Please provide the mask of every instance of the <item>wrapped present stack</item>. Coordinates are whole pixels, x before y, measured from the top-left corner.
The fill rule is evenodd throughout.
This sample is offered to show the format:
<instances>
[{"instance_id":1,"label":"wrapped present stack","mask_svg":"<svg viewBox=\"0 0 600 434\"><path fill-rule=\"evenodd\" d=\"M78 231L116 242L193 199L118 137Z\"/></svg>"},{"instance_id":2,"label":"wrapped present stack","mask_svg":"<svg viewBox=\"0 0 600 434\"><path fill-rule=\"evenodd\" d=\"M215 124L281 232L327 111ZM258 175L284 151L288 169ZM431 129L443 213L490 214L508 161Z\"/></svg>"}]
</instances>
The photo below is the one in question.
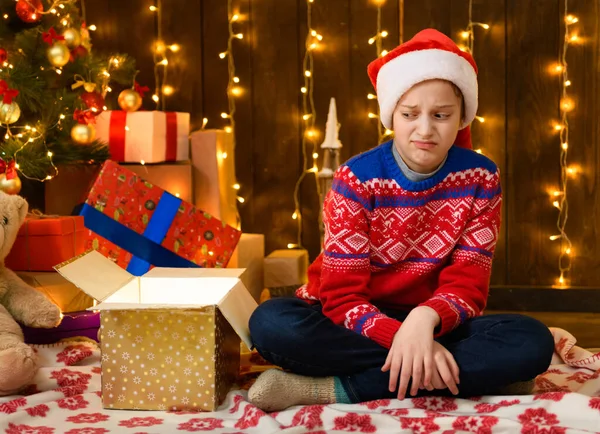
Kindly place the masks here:
<instances>
[{"instance_id":1,"label":"wrapped present stack","mask_svg":"<svg viewBox=\"0 0 600 434\"><path fill-rule=\"evenodd\" d=\"M293 296L298 288L307 282L307 273L309 260L307 251L303 249L290 249L286 250L275 250L264 259L264 281L265 287L269 290L269 294L271 298Z\"/></svg>"},{"instance_id":2,"label":"wrapped present stack","mask_svg":"<svg viewBox=\"0 0 600 434\"><path fill-rule=\"evenodd\" d=\"M20 229L12 249L5 260L5 266L16 272L18 276L31 286L43 293L60 308L64 315L62 323L54 329L39 329L22 326L26 342L33 344L49 344L65 338L83 336L95 339L99 325L99 315L85 310L93 305L93 299L81 291L54 271L53 266L84 252L86 243L86 231L83 217L75 216L50 216L36 212L29 215Z\"/></svg>"}]
</instances>

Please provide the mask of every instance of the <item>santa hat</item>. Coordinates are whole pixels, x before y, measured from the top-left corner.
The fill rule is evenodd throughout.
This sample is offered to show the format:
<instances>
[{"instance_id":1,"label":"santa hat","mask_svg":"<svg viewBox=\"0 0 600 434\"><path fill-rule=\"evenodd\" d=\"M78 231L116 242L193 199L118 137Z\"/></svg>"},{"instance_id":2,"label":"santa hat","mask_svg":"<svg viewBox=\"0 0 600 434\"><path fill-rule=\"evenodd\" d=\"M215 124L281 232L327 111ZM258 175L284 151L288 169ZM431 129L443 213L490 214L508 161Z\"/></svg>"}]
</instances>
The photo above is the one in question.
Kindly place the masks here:
<instances>
[{"instance_id":1,"label":"santa hat","mask_svg":"<svg viewBox=\"0 0 600 434\"><path fill-rule=\"evenodd\" d=\"M445 35L434 29L426 29L416 34L411 40L402 44L385 55L371 62L368 67L369 77L377 93L378 102L380 107L380 119L385 128L392 129L393 113L403 94L416 84L430 79L442 79L454 83L462 92L465 107L464 116L455 145L472 149L469 126L476 116L478 101L477 66L473 58L469 53L461 51L455 43Z\"/></svg>"}]
</instances>

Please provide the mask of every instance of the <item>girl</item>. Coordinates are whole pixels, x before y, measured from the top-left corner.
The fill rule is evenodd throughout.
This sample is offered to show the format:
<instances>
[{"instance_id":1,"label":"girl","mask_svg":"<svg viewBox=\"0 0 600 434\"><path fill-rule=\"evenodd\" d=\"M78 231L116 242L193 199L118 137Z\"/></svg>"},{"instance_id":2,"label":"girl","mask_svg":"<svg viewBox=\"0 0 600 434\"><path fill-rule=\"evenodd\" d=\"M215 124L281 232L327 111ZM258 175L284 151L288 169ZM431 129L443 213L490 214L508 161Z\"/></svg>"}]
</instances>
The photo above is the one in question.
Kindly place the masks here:
<instances>
[{"instance_id":1,"label":"girl","mask_svg":"<svg viewBox=\"0 0 600 434\"><path fill-rule=\"evenodd\" d=\"M492 260L500 228L501 208L501 184L496 164L471 149L469 126L477 112L477 67L471 55L458 49L452 40L435 30L429 28L369 65L368 72L377 94L383 126L393 128L395 139L353 158L338 169L324 205L325 242L323 252L310 267L308 284L298 290L295 298L270 300L259 306L249 321L253 344L264 358L290 372L271 370L263 373L249 391L249 400L262 410L273 411L300 404L353 403L385 398L450 393L461 397L506 392L506 386L531 380L548 369L555 345L549 329L534 319L517 315L481 315L487 301Z\"/></svg>"}]
</instances>

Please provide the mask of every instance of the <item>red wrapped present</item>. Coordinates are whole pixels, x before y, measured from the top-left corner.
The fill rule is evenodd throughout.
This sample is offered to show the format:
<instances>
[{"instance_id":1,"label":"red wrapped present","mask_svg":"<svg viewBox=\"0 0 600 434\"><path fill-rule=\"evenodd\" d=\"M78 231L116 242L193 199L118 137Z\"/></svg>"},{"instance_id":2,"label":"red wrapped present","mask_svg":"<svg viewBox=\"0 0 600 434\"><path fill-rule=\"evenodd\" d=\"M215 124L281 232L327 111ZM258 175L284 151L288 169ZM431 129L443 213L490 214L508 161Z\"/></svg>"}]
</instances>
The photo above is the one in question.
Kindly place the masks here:
<instances>
[{"instance_id":1,"label":"red wrapped present","mask_svg":"<svg viewBox=\"0 0 600 434\"><path fill-rule=\"evenodd\" d=\"M190 114L177 112L147 111L130 112L118 111L105 111L96 117L96 128L98 140L106 142L109 147L112 161L138 163L142 160L146 163L152 163L189 160L189 126Z\"/></svg>"},{"instance_id":2,"label":"red wrapped present","mask_svg":"<svg viewBox=\"0 0 600 434\"><path fill-rule=\"evenodd\" d=\"M18 232L17 238L10 252L5 261L6 266L15 271L54 271L53 267L84 252L86 243L84 220L81 216L49 216L30 214Z\"/></svg>"},{"instance_id":3,"label":"red wrapped present","mask_svg":"<svg viewBox=\"0 0 600 434\"><path fill-rule=\"evenodd\" d=\"M144 180L137 174L109 160L105 162L91 189L81 212L85 219L85 226L95 234L89 237L87 247L96 249L113 260L132 274L138 276L146 273L152 266L169 267L226 267L242 233L234 228L225 224L177 197Z\"/></svg>"}]
</instances>

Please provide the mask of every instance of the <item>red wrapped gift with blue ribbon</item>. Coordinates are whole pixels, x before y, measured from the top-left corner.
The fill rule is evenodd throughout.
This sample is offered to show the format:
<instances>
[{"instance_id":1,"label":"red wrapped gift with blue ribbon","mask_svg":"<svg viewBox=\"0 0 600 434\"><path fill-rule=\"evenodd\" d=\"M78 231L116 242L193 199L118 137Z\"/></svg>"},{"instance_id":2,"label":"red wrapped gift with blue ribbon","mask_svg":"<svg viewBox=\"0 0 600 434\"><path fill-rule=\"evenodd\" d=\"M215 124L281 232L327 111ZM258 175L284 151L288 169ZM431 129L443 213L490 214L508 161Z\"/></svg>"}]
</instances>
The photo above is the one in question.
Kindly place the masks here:
<instances>
[{"instance_id":1,"label":"red wrapped gift with blue ribbon","mask_svg":"<svg viewBox=\"0 0 600 434\"><path fill-rule=\"evenodd\" d=\"M92 232L88 238L88 248L96 249L132 274L138 276L145 274L152 266L184 268L191 267L226 267L241 235L240 231L222 222L181 199L142 179L137 174L110 160L105 162L92 186L80 212L84 219L85 226Z\"/></svg>"}]
</instances>

